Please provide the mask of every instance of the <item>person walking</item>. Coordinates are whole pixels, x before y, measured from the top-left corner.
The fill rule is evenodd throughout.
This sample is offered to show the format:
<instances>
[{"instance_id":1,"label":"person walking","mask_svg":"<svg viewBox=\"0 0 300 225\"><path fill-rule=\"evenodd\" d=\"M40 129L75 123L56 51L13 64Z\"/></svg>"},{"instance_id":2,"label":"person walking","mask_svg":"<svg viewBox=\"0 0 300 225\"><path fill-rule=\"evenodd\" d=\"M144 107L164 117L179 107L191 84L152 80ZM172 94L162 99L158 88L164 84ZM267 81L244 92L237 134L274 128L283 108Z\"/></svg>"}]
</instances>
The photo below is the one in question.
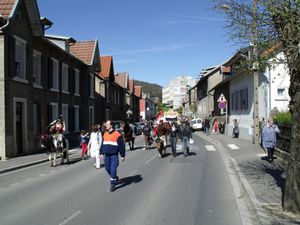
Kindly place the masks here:
<instances>
[{"instance_id":1,"label":"person walking","mask_svg":"<svg viewBox=\"0 0 300 225\"><path fill-rule=\"evenodd\" d=\"M234 138L238 138L239 136L239 127L238 123L236 119L234 119L233 122L233 130L232 137Z\"/></svg>"},{"instance_id":2,"label":"person walking","mask_svg":"<svg viewBox=\"0 0 300 225\"><path fill-rule=\"evenodd\" d=\"M88 147L89 139L89 135L88 137L89 133L85 130L81 130L80 135L80 145L82 150L81 153L82 160L87 159Z\"/></svg>"},{"instance_id":3,"label":"person walking","mask_svg":"<svg viewBox=\"0 0 300 225\"><path fill-rule=\"evenodd\" d=\"M182 126L180 130L180 136L179 134L181 141L182 139L182 149L184 157L187 157L189 153L189 142L192 137L192 129L189 125L189 123L187 120Z\"/></svg>"},{"instance_id":4,"label":"person walking","mask_svg":"<svg viewBox=\"0 0 300 225\"><path fill-rule=\"evenodd\" d=\"M171 128L170 139L171 146L172 152L172 156L175 157L176 157L176 147L178 136L178 129L176 127L175 123L173 123Z\"/></svg>"},{"instance_id":5,"label":"person walking","mask_svg":"<svg viewBox=\"0 0 300 225\"><path fill-rule=\"evenodd\" d=\"M274 124L273 118L270 118L267 125L264 126L262 132L262 137L263 147L267 153L268 155L267 159L271 164L273 161L273 156L277 142L277 139L276 134L279 134L280 132L280 131L277 125Z\"/></svg>"},{"instance_id":6,"label":"person walking","mask_svg":"<svg viewBox=\"0 0 300 225\"><path fill-rule=\"evenodd\" d=\"M144 139L145 144L145 148L144 149L146 150L150 148L148 147L152 145L151 129L151 128L148 124L148 122L145 122L145 126L144 126L142 131Z\"/></svg>"},{"instance_id":7,"label":"person walking","mask_svg":"<svg viewBox=\"0 0 300 225\"><path fill-rule=\"evenodd\" d=\"M204 122L204 131L207 135L209 133L210 125L210 121L209 116L206 116Z\"/></svg>"},{"instance_id":8,"label":"person walking","mask_svg":"<svg viewBox=\"0 0 300 225\"><path fill-rule=\"evenodd\" d=\"M115 190L118 178L117 173L117 168L119 165L119 153L121 157L122 162L123 161L125 160L125 144L123 140L122 136L119 132L115 131L113 126L112 125L112 121L108 120L105 125L106 125L106 131L103 136L103 143L100 150L100 159L104 159L105 168L107 172L110 177L110 192L114 192Z\"/></svg>"},{"instance_id":9,"label":"person walking","mask_svg":"<svg viewBox=\"0 0 300 225\"><path fill-rule=\"evenodd\" d=\"M88 145L88 150L89 148L90 155L94 160L94 165L98 170L100 167L100 157L99 152L101 147L102 141L102 136L101 132L99 128L99 125L93 125L92 127L92 131Z\"/></svg>"}]
</instances>

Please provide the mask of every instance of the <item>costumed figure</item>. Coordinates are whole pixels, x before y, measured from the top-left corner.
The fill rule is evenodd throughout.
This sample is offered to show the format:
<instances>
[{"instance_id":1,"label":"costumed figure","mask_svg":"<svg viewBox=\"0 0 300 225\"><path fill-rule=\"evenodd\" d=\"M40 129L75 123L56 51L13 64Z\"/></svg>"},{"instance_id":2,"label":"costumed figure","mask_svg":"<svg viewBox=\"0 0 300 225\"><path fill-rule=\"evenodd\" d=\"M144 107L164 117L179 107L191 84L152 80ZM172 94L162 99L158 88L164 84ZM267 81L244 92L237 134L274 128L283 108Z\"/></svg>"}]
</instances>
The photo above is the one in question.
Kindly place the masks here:
<instances>
[{"instance_id":1,"label":"costumed figure","mask_svg":"<svg viewBox=\"0 0 300 225\"><path fill-rule=\"evenodd\" d=\"M64 148L66 145L65 140L64 138L63 133L65 130L65 123L64 123L62 115L60 115L57 119L51 122L48 126L46 130L47 130L47 132L51 134L53 138L53 143L55 148L60 148L58 147Z\"/></svg>"}]
</instances>

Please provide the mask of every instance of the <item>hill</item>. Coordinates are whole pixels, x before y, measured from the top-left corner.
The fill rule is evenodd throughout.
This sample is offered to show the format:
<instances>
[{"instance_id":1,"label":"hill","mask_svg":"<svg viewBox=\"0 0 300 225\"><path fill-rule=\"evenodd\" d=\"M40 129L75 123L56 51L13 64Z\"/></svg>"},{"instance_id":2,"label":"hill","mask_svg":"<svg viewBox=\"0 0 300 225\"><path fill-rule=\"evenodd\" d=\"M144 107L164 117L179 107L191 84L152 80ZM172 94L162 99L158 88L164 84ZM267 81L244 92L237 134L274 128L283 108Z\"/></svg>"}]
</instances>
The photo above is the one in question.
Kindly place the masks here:
<instances>
[{"instance_id":1,"label":"hill","mask_svg":"<svg viewBox=\"0 0 300 225\"><path fill-rule=\"evenodd\" d=\"M149 94L150 98L155 97L159 97L160 101L162 98L162 86L158 85L159 84L144 82L145 81L134 80L135 85L138 86L142 86L142 92L147 93Z\"/></svg>"}]
</instances>

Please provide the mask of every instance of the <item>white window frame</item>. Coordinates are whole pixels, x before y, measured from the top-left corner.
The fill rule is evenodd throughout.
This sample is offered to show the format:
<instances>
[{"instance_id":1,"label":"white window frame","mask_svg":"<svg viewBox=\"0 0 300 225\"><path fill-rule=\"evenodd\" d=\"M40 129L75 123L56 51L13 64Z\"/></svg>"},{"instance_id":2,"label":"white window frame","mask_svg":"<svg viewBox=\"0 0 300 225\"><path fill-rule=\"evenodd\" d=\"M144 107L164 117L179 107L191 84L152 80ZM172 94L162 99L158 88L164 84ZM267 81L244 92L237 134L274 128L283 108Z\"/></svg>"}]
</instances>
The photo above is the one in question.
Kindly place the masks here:
<instances>
[{"instance_id":1,"label":"white window frame","mask_svg":"<svg viewBox=\"0 0 300 225\"><path fill-rule=\"evenodd\" d=\"M26 78L26 48L27 42L23 39L15 35L14 34L15 44L15 61L14 59L15 73L14 80L22 82L28 83L28 81ZM16 68L16 64L19 63L19 72L18 69ZM19 49L20 49L19 57L17 51ZM17 58L20 57L19 59Z\"/></svg>"},{"instance_id":2,"label":"white window frame","mask_svg":"<svg viewBox=\"0 0 300 225\"><path fill-rule=\"evenodd\" d=\"M38 136L40 131L40 116L39 118L40 114L40 105L36 103L33 103L33 132L34 136Z\"/></svg>"},{"instance_id":3,"label":"white window frame","mask_svg":"<svg viewBox=\"0 0 300 225\"><path fill-rule=\"evenodd\" d=\"M79 132L80 130L80 116L79 107L80 109L79 105L74 105L74 132Z\"/></svg>"},{"instance_id":4,"label":"white window frame","mask_svg":"<svg viewBox=\"0 0 300 225\"><path fill-rule=\"evenodd\" d=\"M53 58L51 58L52 62L52 86L51 91L59 92L59 61L57 59ZM56 65L58 66L55 66Z\"/></svg>"},{"instance_id":5,"label":"white window frame","mask_svg":"<svg viewBox=\"0 0 300 225\"><path fill-rule=\"evenodd\" d=\"M62 114L65 127L65 133L68 133L69 131L68 127L69 117L69 105L67 104L62 104Z\"/></svg>"},{"instance_id":6,"label":"white window frame","mask_svg":"<svg viewBox=\"0 0 300 225\"><path fill-rule=\"evenodd\" d=\"M94 98L95 85L94 82L95 84L95 79L93 74L90 73L90 91L89 95L90 93L90 98Z\"/></svg>"},{"instance_id":7,"label":"white window frame","mask_svg":"<svg viewBox=\"0 0 300 225\"><path fill-rule=\"evenodd\" d=\"M66 94L69 94L69 66L67 64L63 63L62 64L62 92Z\"/></svg>"},{"instance_id":8,"label":"white window frame","mask_svg":"<svg viewBox=\"0 0 300 225\"><path fill-rule=\"evenodd\" d=\"M51 121L53 121L57 119L58 117L58 103L54 102L50 102L50 104L49 104L51 107L51 113L52 113L51 117ZM53 110L54 109L56 110Z\"/></svg>"},{"instance_id":9,"label":"white window frame","mask_svg":"<svg viewBox=\"0 0 300 225\"><path fill-rule=\"evenodd\" d=\"M105 82L104 81L100 81L100 95L105 98L106 94L105 96L106 90Z\"/></svg>"},{"instance_id":10,"label":"white window frame","mask_svg":"<svg viewBox=\"0 0 300 225\"><path fill-rule=\"evenodd\" d=\"M74 69L74 80L75 86L74 95L79 96L80 96L80 71L78 69Z\"/></svg>"},{"instance_id":11,"label":"white window frame","mask_svg":"<svg viewBox=\"0 0 300 225\"><path fill-rule=\"evenodd\" d=\"M41 81L41 52L37 51L38 50L33 50L33 68L32 66L33 72L33 86L36 88L42 88ZM37 61L34 60L36 57Z\"/></svg>"}]
</instances>

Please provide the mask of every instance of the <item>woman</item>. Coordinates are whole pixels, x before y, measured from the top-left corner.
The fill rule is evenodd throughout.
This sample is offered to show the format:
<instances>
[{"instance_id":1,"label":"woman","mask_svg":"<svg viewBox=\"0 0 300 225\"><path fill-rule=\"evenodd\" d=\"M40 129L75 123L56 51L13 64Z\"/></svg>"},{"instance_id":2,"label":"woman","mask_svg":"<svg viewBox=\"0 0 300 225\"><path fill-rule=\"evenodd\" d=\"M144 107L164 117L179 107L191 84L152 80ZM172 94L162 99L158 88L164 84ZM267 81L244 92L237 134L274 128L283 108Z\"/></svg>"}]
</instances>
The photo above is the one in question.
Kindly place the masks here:
<instances>
[{"instance_id":1,"label":"woman","mask_svg":"<svg viewBox=\"0 0 300 225\"><path fill-rule=\"evenodd\" d=\"M175 123L173 123L171 128L170 139L171 147L172 149L172 153L173 157L176 157L176 147L178 135L178 131L175 125Z\"/></svg>"},{"instance_id":2,"label":"woman","mask_svg":"<svg viewBox=\"0 0 300 225\"><path fill-rule=\"evenodd\" d=\"M238 123L236 119L234 119L233 122L233 132L232 137L234 138L238 138L239 136L239 130Z\"/></svg>"},{"instance_id":3,"label":"woman","mask_svg":"<svg viewBox=\"0 0 300 225\"><path fill-rule=\"evenodd\" d=\"M94 165L98 170L100 167L100 148L102 144L102 135L98 125L94 125L92 128L92 131L88 145L88 148L90 152L91 157L95 158L94 159Z\"/></svg>"}]
</instances>

